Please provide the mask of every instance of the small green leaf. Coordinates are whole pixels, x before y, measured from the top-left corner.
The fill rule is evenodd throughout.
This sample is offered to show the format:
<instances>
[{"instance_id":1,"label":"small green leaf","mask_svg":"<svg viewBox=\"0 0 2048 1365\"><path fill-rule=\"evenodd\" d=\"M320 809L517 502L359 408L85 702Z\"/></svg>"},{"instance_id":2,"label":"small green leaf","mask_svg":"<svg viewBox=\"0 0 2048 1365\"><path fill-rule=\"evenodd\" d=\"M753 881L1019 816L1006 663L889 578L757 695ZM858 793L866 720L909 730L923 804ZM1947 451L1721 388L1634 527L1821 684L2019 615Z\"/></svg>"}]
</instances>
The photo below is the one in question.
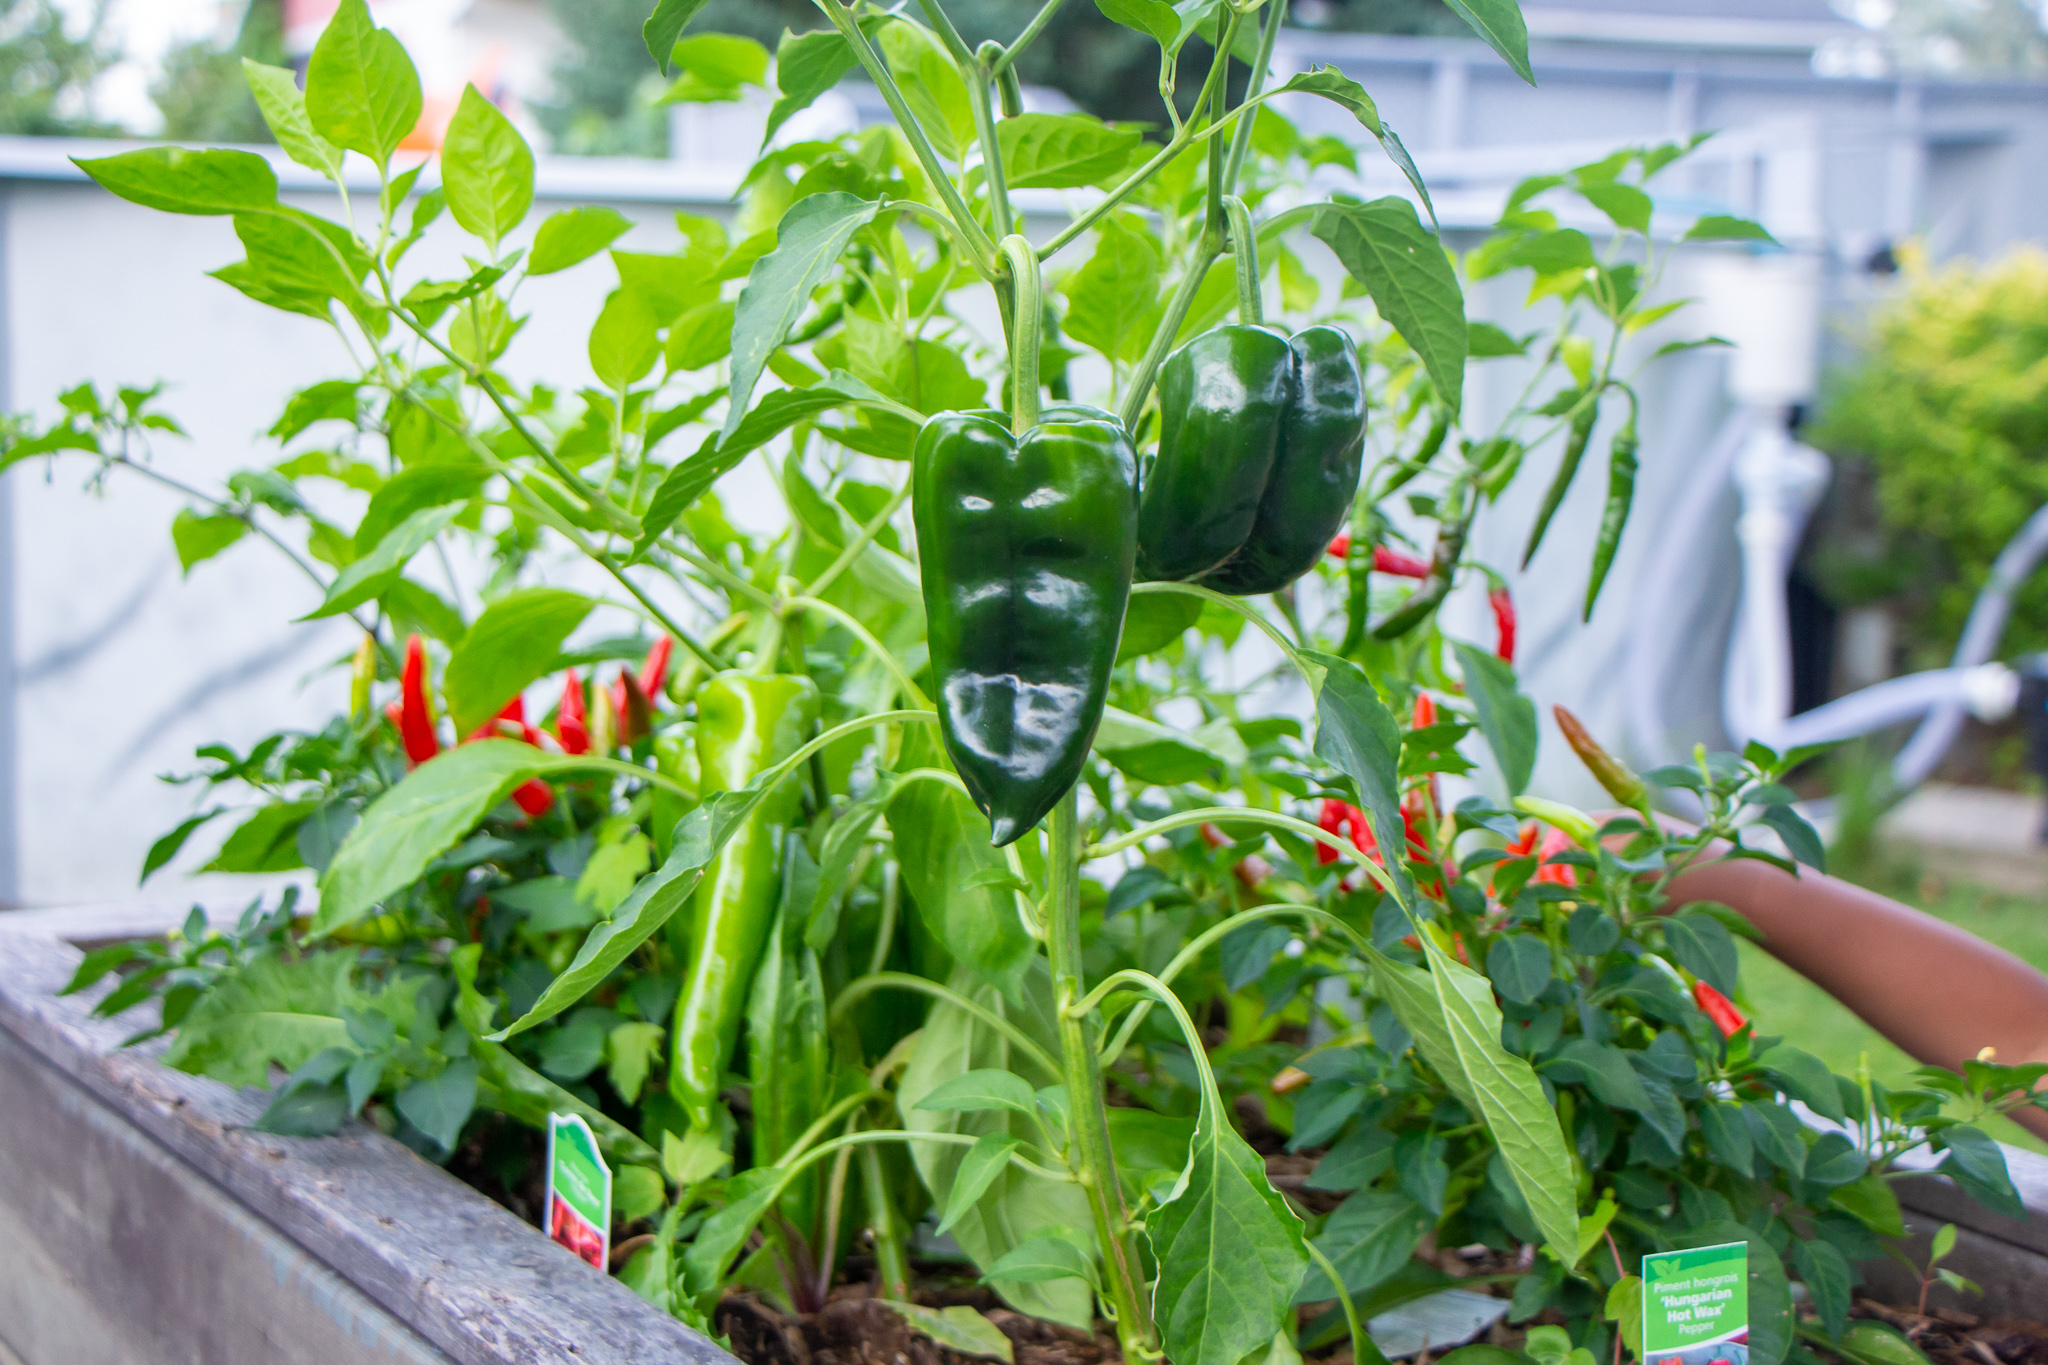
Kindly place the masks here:
<instances>
[{"instance_id":1,"label":"small green leaf","mask_svg":"<svg viewBox=\"0 0 2048 1365\"><path fill-rule=\"evenodd\" d=\"M223 149L195 151L177 147L152 147L101 158L74 159L75 164L102 187L131 202L168 212L199 215L218 215L269 208L276 203L277 182L268 162L254 153Z\"/></svg>"},{"instance_id":2,"label":"small green leaf","mask_svg":"<svg viewBox=\"0 0 2048 1365\"><path fill-rule=\"evenodd\" d=\"M679 40L671 50L671 62L682 74L657 103L699 100L729 100L738 98L744 85L763 86L767 74L768 54L764 47L750 38L725 33L708 33Z\"/></svg>"},{"instance_id":3,"label":"small green leaf","mask_svg":"<svg viewBox=\"0 0 2048 1365\"><path fill-rule=\"evenodd\" d=\"M404 1119L436 1142L443 1151L452 1151L468 1118L475 1108L478 1088L478 1063L470 1057L451 1061L437 1076L415 1082L397 1093L395 1107Z\"/></svg>"},{"instance_id":4,"label":"small green leaf","mask_svg":"<svg viewBox=\"0 0 2048 1365\"><path fill-rule=\"evenodd\" d=\"M1685 235L1683 240L1752 240L1776 243L1775 238L1760 225L1749 219L1720 215L1707 215L1698 219Z\"/></svg>"},{"instance_id":5,"label":"small green leaf","mask_svg":"<svg viewBox=\"0 0 2048 1365\"><path fill-rule=\"evenodd\" d=\"M663 1133L662 1166L669 1179L680 1187L686 1188L711 1178L731 1163L732 1155L724 1150L716 1133L707 1129L694 1129L680 1139L672 1130Z\"/></svg>"},{"instance_id":6,"label":"small green leaf","mask_svg":"<svg viewBox=\"0 0 2048 1365\"><path fill-rule=\"evenodd\" d=\"M591 330L587 347L590 363L601 384L620 391L647 375L660 355L656 319L643 294L623 288L610 294Z\"/></svg>"},{"instance_id":7,"label":"small green leaf","mask_svg":"<svg viewBox=\"0 0 2048 1365\"><path fill-rule=\"evenodd\" d=\"M188 576L192 567L218 554L241 539L250 528L245 518L229 514L200 515L187 507L177 513L172 522L171 533L183 572Z\"/></svg>"},{"instance_id":8,"label":"small green leaf","mask_svg":"<svg viewBox=\"0 0 2048 1365\"><path fill-rule=\"evenodd\" d=\"M1529 61L1527 29L1517 0L1445 0L1446 4L1498 53L1514 72L1532 87L1536 84Z\"/></svg>"},{"instance_id":9,"label":"small green leaf","mask_svg":"<svg viewBox=\"0 0 2048 1365\"><path fill-rule=\"evenodd\" d=\"M776 48L775 73L779 95L770 112L763 138L764 146L788 118L807 107L832 88L859 63L857 57L840 33L828 27L800 34L785 30Z\"/></svg>"},{"instance_id":10,"label":"small green leaf","mask_svg":"<svg viewBox=\"0 0 2048 1365\"><path fill-rule=\"evenodd\" d=\"M1604 1320L1615 1324L1625 1346L1632 1356L1638 1359L1642 1357L1641 1339L1643 1323L1643 1280L1637 1275L1623 1275L1609 1290L1604 1306Z\"/></svg>"},{"instance_id":11,"label":"small green leaf","mask_svg":"<svg viewBox=\"0 0 2048 1365\"><path fill-rule=\"evenodd\" d=\"M1647 234L1654 205L1649 195L1637 187L1616 182L1576 185L1574 190L1618 226Z\"/></svg>"},{"instance_id":12,"label":"small green leaf","mask_svg":"<svg viewBox=\"0 0 2048 1365\"><path fill-rule=\"evenodd\" d=\"M964 1305L936 1308L884 1299L875 1301L902 1317L907 1324L950 1352L968 1356L990 1357L1007 1363L1014 1361L1014 1348L1008 1336L979 1311Z\"/></svg>"},{"instance_id":13,"label":"small green leaf","mask_svg":"<svg viewBox=\"0 0 2048 1365\"><path fill-rule=\"evenodd\" d=\"M537 232L527 260L527 275L536 276L554 273L586 260L609 245L633 226L632 222L616 210L606 206L583 206L556 212L543 221Z\"/></svg>"},{"instance_id":14,"label":"small green leaf","mask_svg":"<svg viewBox=\"0 0 2048 1365\"><path fill-rule=\"evenodd\" d=\"M1163 312L1162 284L1164 257L1150 230L1132 215L1119 213L1106 220L1099 229L1092 257L1063 285L1069 307L1062 324L1067 337L1094 348L1111 361L1135 362L1148 344Z\"/></svg>"},{"instance_id":15,"label":"small green leaf","mask_svg":"<svg viewBox=\"0 0 2048 1365\"><path fill-rule=\"evenodd\" d=\"M299 825L319 804L311 800L276 803L260 808L230 834L213 860L203 867L202 871L252 874L291 871L303 866L295 840Z\"/></svg>"},{"instance_id":16,"label":"small green leaf","mask_svg":"<svg viewBox=\"0 0 2048 1365\"><path fill-rule=\"evenodd\" d=\"M1396 195L1362 204L1331 204L1316 216L1312 233L1332 249L1349 274L1367 289L1381 315L1395 328L1423 362L1445 403L1456 413L1461 406L1463 373L1468 345L1463 299L1455 274L1437 237L1423 228L1411 202Z\"/></svg>"},{"instance_id":17,"label":"small green leaf","mask_svg":"<svg viewBox=\"0 0 2048 1365\"><path fill-rule=\"evenodd\" d=\"M523 220L532 203L534 187L534 160L524 138L502 113L471 84L465 86L457 108L449 123L442 147L442 187L449 215L465 230L483 239L495 251L498 243Z\"/></svg>"},{"instance_id":18,"label":"small green leaf","mask_svg":"<svg viewBox=\"0 0 2048 1365\"><path fill-rule=\"evenodd\" d=\"M1329 1217L1315 1243L1336 1267L1344 1282L1342 1291L1355 1297L1369 1292L1407 1265L1434 1221L1426 1210L1407 1193L1367 1188L1352 1193ZM1294 1298L1297 1303L1321 1302L1339 1295L1321 1268L1311 1269Z\"/></svg>"},{"instance_id":19,"label":"small green leaf","mask_svg":"<svg viewBox=\"0 0 2048 1365\"><path fill-rule=\"evenodd\" d=\"M381 167L418 122L423 105L418 75L402 44L391 32L376 27L364 0L343 0L313 47L306 74L305 104L313 130L332 144L364 154Z\"/></svg>"},{"instance_id":20,"label":"small green leaf","mask_svg":"<svg viewBox=\"0 0 2048 1365\"><path fill-rule=\"evenodd\" d=\"M296 74L288 68L269 66L244 58L241 64L246 81L260 111L281 149L295 162L332 178L337 174L342 159L339 150L313 130Z\"/></svg>"},{"instance_id":21,"label":"small green leaf","mask_svg":"<svg viewBox=\"0 0 2048 1365\"><path fill-rule=\"evenodd\" d=\"M1143 136L1136 128L1114 128L1090 116L1026 113L1001 120L997 125L998 141L1009 188L1076 188L1092 185L1124 169Z\"/></svg>"},{"instance_id":22,"label":"small green leaf","mask_svg":"<svg viewBox=\"0 0 2048 1365\"><path fill-rule=\"evenodd\" d=\"M1093 1268L1069 1239L1054 1236L1036 1238L1022 1243L1001 1256L987 1268L983 1278L987 1281L1008 1280L1027 1284L1074 1277L1093 1279Z\"/></svg>"},{"instance_id":23,"label":"small green leaf","mask_svg":"<svg viewBox=\"0 0 2048 1365\"><path fill-rule=\"evenodd\" d=\"M721 435L730 439L739 429L755 386L771 355L779 348L816 287L823 282L857 230L872 222L881 205L837 190L800 199L782 218L774 249L753 263L738 299L733 330L729 409Z\"/></svg>"},{"instance_id":24,"label":"small green leaf","mask_svg":"<svg viewBox=\"0 0 2048 1365\"><path fill-rule=\"evenodd\" d=\"M427 507L409 516L379 541L374 549L349 564L335 580L321 605L301 619L316 619L340 614L384 593L399 578L407 562L453 522L462 509L458 506Z\"/></svg>"},{"instance_id":25,"label":"small green leaf","mask_svg":"<svg viewBox=\"0 0 2048 1365\"><path fill-rule=\"evenodd\" d=\"M1817 832L1794 808L1788 805L1774 805L1763 811L1762 821L1779 835L1789 852L1796 860L1821 872L1825 872L1825 848Z\"/></svg>"},{"instance_id":26,"label":"small green leaf","mask_svg":"<svg viewBox=\"0 0 2048 1365\"><path fill-rule=\"evenodd\" d=\"M588 597L563 589L531 586L510 592L487 607L453 651L444 676L445 697L458 734L467 734L484 724L529 684L549 671L563 644L596 604Z\"/></svg>"},{"instance_id":27,"label":"small green leaf","mask_svg":"<svg viewBox=\"0 0 2048 1365\"><path fill-rule=\"evenodd\" d=\"M936 1229L942 1236L970 1210L1008 1165L1011 1155L1020 1146L1020 1140L1008 1134L991 1132L979 1137L963 1158L954 1174L952 1187L946 1199L944 1216ZM919 1103L918 1108L934 1108L928 1101Z\"/></svg>"},{"instance_id":28,"label":"small green leaf","mask_svg":"<svg viewBox=\"0 0 2048 1365\"><path fill-rule=\"evenodd\" d=\"M686 310L671 323L664 350L668 369L673 372L690 372L710 366L730 354L737 304L728 300L714 300Z\"/></svg>"},{"instance_id":29,"label":"small green leaf","mask_svg":"<svg viewBox=\"0 0 2048 1365\"><path fill-rule=\"evenodd\" d=\"M138 885L144 884L151 875L176 857L191 835L223 811L217 808L191 817L152 843L146 855L138 881Z\"/></svg>"},{"instance_id":30,"label":"small green leaf","mask_svg":"<svg viewBox=\"0 0 2048 1365\"><path fill-rule=\"evenodd\" d=\"M628 1165L620 1168L614 1175L614 1209L618 1218L629 1222L648 1217L661 1210L666 1201L666 1191L660 1173L646 1166Z\"/></svg>"},{"instance_id":31,"label":"small green leaf","mask_svg":"<svg viewBox=\"0 0 2048 1365\"><path fill-rule=\"evenodd\" d=\"M1452 642L1480 728L1494 754L1510 798L1523 794L1533 775L1537 746L1537 726L1534 702L1519 691L1516 673L1510 664L1461 640Z\"/></svg>"},{"instance_id":32,"label":"small green leaf","mask_svg":"<svg viewBox=\"0 0 2048 1365\"><path fill-rule=\"evenodd\" d=\"M643 40L648 51L665 76L668 72L671 54L683 31L708 0L659 0L653 11L642 27Z\"/></svg>"},{"instance_id":33,"label":"small green leaf","mask_svg":"<svg viewBox=\"0 0 2048 1365\"><path fill-rule=\"evenodd\" d=\"M1015 1073L994 1069L979 1069L957 1076L937 1087L912 1106L921 1110L973 1112L994 1109L1007 1109L1030 1116L1036 1113L1034 1093L1029 1083Z\"/></svg>"},{"instance_id":34,"label":"small green leaf","mask_svg":"<svg viewBox=\"0 0 2048 1365\"><path fill-rule=\"evenodd\" d=\"M637 1102L642 1087L653 1063L657 1059L664 1031L660 1024L643 1021L632 1021L615 1026L607 1036L605 1046L607 1078L614 1089L629 1104Z\"/></svg>"},{"instance_id":35,"label":"small green leaf","mask_svg":"<svg viewBox=\"0 0 2048 1365\"><path fill-rule=\"evenodd\" d=\"M1378 847L1390 849L1406 847L1406 833L1400 809L1398 766L1401 742L1399 727L1363 672L1355 664L1336 656L1310 652L1306 657L1327 671L1317 694L1316 754L1351 779L1372 824ZM1406 887L1407 873L1398 862L1390 871L1397 884Z\"/></svg>"},{"instance_id":36,"label":"small green leaf","mask_svg":"<svg viewBox=\"0 0 2048 1365\"><path fill-rule=\"evenodd\" d=\"M1036 943L1020 921L1014 892L984 885L970 889L968 883L981 871L1008 871L1003 855L988 845L988 822L961 791L933 781L899 785L887 808L903 879L924 926L955 960L983 980L1010 992L1035 957Z\"/></svg>"}]
</instances>

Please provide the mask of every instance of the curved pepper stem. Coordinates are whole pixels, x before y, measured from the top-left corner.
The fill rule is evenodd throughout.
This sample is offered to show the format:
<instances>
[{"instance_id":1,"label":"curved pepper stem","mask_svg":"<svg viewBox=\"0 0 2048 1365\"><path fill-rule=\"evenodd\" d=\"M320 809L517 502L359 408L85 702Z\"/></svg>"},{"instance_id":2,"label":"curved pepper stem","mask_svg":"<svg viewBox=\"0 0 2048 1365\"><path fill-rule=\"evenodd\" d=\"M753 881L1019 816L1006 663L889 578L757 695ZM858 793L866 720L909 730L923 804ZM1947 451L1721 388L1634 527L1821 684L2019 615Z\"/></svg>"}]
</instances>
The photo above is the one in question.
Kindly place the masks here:
<instances>
[{"instance_id":1,"label":"curved pepper stem","mask_svg":"<svg viewBox=\"0 0 2048 1365\"><path fill-rule=\"evenodd\" d=\"M1043 303L1038 257L1025 237L1015 234L1005 237L998 246L999 266L1005 274L1011 312L1010 342L1011 354L1010 413L1013 433L1020 435L1038 423L1040 415L1039 361Z\"/></svg>"},{"instance_id":2,"label":"curved pepper stem","mask_svg":"<svg viewBox=\"0 0 2048 1365\"><path fill-rule=\"evenodd\" d=\"M1262 325L1263 319L1260 268L1254 227L1249 209L1241 198L1233 194L1222 196L1222 206L1228 226L1237 279L1239 321L1245 325Z\"/></svg>"}]
</instances>

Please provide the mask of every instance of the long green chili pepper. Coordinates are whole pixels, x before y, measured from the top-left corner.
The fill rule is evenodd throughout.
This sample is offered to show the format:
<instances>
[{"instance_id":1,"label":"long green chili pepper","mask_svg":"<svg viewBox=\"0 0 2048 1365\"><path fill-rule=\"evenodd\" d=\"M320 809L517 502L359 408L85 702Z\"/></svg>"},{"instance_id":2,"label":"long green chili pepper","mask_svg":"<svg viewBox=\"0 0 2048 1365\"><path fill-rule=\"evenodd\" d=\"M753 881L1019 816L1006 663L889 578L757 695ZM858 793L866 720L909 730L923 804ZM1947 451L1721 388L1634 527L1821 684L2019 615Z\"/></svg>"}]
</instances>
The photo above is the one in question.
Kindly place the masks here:
<instances>
[{"instance_id":1,"label":"long green chili pepper","mask_svg":"<svg viewBox=\"0 0 2048 1365\"><path fill-rule=\"evenodd\" d=\"M1419 624L1442 603L1452 587L1470 526L1472 515L1468 512L1442 524L1433 550L1429 574L1405 602L1372 632L1377 639L1393 639L1405 634Z\"/></svg>"},{"instance_id":2,"label":"long green chili pepper","mask_svg":"<svg viewBox=\"0 0 2048 1365\"><path fill-rule=\"evenodd\" d=\"M1629 418L1613 438L1610 450L1608 491L1594 552L1582 619L1589 621L1599 593L1613 561L1630 513L1638 465L1637 417L1635 401L1631 393Z\"/></svg>"},{"instance_id":3,"label":"long green chili pepper","mask_svg":"<svg viewBox=\"0 0 2048 1365\"><path fill-rule=\"evenodd\" d=\"M1541 505L1521 561L1522 567L1526 567L1536 552L1551 521L1567 493L1582 459L1598 416L1598 395L1580 407L1571 421L1563 458Z\"/></svg>"},{"instance_id":4,"label":"long green chili pepper","mask_svg":"<svg viewBox=\"0 0 2048 1365\"><path fill-rule=\"evenodd\" d=\"M803 794L800 776L793 773L747 818L708 867L695 896L687 940L690 958L675 1012L669 1089L696 1128L711 1128L722 1079L736 1040L740 1019L775 916L783 875L780 847L786 827L796 814ZM807 678L723 673L710 680L698 695L697 744L702 794L738 790L801 746L818 720L818 691Z\"/></svg>"},{"instance_id":5,"label":"long green chili pepper","mask_svg":"<svg viewBox=\"0 0 2048 1365\"><path fill-rule=\"evenodd\" d=\"M1449 409L1439 409L1421 445L1414 456L1397 467L1379 496L1384 497L1399 489L1426 469L1445 443L1451 422Z\"/></svg>"}]
</instances>

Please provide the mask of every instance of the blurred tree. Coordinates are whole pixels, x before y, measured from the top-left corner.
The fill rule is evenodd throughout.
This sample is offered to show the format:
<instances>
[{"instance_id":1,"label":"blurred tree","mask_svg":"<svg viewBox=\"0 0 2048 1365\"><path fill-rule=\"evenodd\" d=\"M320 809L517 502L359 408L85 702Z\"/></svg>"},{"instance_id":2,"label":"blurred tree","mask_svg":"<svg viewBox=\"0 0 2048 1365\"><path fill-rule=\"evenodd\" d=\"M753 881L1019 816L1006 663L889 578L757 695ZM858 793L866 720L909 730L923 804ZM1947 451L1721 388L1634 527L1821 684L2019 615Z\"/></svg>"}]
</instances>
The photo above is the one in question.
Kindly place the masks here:
<instances>
[{"instance_id":1,"label":"blurred tree","mask_svg":"<svg viewBox=\"0 0 2048 1365\"><path fill-rule=\"evenodd\" d=\"M555 100L528 104L557 154L665 157L668 144L666 111L653 103L665 86L644 45L640 30L652 6L649 0L548 0L549 12L569 42L551 71ZM748 0L731 7L740 11L777 9L777 0ZM693 30L708 28L701 17L692 24Z\"/></svg>"},{"instance_id":2,"label":"blurred tree","mask_svg":"<svg viewBox=\"0 0 2048 1365\"><path fill-rule=\"evenodd\" d=\"M1822 586L1844 606L1878 599L1890 602L1905 629L1909 668L1945 664L1995 556L2028 517L2048 501L2048 253L2026 246L1987 266L1966 262L1932 269L1916 247L1900 249L1903 289L1869 317L1860 364L1830 378L1819 423L1806 436L1823 449L1869 462L1883 534L1874 540L1843 534L1820 563ZM2004 657L2048 646L2048 576L2037 575L2019 595L2000 650Z\"/></svg>"},{"instance_id":3,"label":"blurred tree","mask_svg":"<svg viewBox=\"0 0 2048 1365\"><path fill-rule=\"evenodd\" d=\"M116 60L116 54L103 44L101 28L105 0L93 6L85 31L76 37L67 31L65 11L50 0L0 0L0 134L60 136L115 136L123 129L91 117L89 91L94 80Z\"/></svg>"},{"instance_id":4,"label":"blurred tree","mask_svg":"<svg viewBox=\"0 0 2048 1365\"><path fill-rule=\"evenodd\" d=\"M149 91L165 122L160 136L173 140L253 143L273 140L245 81L241 63L245 57L268 65L284 65L282 0L250 0L233 43L224 49L204 39L179 45L166 54L162 71Z\"/></svg>"},{"instance_id":5,"label":"blurred tree","mask_svg":"<svg viewBox=\"0 0 2048 1365\"><path fill-rule=\"evenodd\" d=\"M2043 28L2043 0L1836 0L1836 8L1854 21L1879 33L1883 65L1891 70L1950 76L2036 74L2048 71L2048 35Z\"/></svg>"}]
</instances>

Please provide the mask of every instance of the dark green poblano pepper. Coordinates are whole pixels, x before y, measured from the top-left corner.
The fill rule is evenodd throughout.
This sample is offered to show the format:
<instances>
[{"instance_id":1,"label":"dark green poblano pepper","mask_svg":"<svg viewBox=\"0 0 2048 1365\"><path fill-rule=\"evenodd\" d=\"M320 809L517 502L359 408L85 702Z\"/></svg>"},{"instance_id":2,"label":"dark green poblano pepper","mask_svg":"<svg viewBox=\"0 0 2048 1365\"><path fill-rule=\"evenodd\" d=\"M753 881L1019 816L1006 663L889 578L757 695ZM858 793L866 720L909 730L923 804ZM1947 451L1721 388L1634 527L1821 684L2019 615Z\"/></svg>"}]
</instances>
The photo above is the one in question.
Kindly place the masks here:
<instances>
[{"instance_id":1,"label":"dark green poblano pepper","mask_svg":"<svg viewBox=\"0 0 2048 1365\"><path fill-rule=\"evenodd\" d=\"M1034 827L1078 777L1102 714L1132 581L1138 518L1136 457L1124 429L1113 415L1084 405L1054 404L1020 435L1000 411L940 413L923 424L913 452L914 507L931 657L946 748L969 794L991 821L994 844L1006 845Z\"/></svg>"},{"instance_id":2,"label":"dark green poblano pepper","mask_svg":"<svg viewBox=\"0 0 2048 1365\"><path fill-rule=\"evenodd\" d=\"M1314 567L1349 514L1359 481L1366 413L1363 370L1351 337L1335 327L1313 326L1291 336L1258 323L1256 258L1248 230L1238 248L1244 323L1217 327L1194 337L1167 358L1158 374L1161 443L1146 472L1140 518L1138 574L1145 581L1195 581L1225 594L1248 595L1278 590Z\"/></svg>"}]
</instances>

